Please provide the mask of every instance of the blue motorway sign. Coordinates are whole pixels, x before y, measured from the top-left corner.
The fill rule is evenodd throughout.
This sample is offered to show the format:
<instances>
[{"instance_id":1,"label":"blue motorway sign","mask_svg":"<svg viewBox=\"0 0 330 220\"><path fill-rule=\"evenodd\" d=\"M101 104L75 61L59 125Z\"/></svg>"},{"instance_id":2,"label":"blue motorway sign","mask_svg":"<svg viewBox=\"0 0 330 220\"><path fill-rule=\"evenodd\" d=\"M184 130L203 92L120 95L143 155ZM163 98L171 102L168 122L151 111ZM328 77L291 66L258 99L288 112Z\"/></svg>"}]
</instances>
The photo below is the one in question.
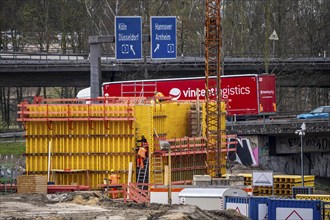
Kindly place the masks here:
<instances>
[{"instance_id":1,"label":"blue motorway sign","mask_svg":"<svg viewBox=\"0 0 330 220\"><path fill-rule=\"evenodd\" d=\"M150 27L151 33L151 59L177 59L177 55L176 22L176 16L152 16L151 19L151 29Z\"/></svg>"},{"instance_id":2,"label":"blue motorway sign","mask_svg":"<svg viewBox=\"0 0 330 220\"><path fill-rule=\"evenodd\" d=\"M140 16L115 16L115 25L116 59L118 60L138 60L142 59L142 21Z\"/></svg>"}]
</instances>

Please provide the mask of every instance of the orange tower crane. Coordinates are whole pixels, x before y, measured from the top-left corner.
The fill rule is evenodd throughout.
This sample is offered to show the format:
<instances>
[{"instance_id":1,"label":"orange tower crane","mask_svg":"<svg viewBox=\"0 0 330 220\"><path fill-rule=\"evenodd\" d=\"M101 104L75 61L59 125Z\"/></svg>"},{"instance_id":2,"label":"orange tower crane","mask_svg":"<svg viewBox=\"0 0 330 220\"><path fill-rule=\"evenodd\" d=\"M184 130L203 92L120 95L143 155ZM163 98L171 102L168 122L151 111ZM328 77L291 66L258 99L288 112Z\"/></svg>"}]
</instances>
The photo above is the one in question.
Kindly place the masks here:
<instances>
[{"instance_id":1,"label":"orange tower crane","mask_svg":"<svg viewBox=\"0 0 330 220\"><path fill-rule=\"evenodd\" d=\"M207 158L208 174L214 177L221 177L225 168L225 157L221 154L222 136L225 132L221 130L221 89L221 54L222 40L221 19L220 10L221 0L206 0L205 34L205 75L206 97L206 127L207 149ZM216 76L216 82L210 80L210 76Z\"/></svg>"}]
</instances>

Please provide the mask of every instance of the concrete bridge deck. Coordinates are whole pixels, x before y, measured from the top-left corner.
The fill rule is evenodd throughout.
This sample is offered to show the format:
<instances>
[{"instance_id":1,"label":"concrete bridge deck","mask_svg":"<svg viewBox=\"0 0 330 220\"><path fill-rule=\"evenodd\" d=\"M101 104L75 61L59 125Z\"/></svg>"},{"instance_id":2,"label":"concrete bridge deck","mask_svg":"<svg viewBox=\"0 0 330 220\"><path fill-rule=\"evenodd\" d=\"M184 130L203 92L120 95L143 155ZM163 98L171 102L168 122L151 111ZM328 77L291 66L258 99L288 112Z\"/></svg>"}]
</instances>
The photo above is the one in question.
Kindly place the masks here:
<instances>
[{"instance_id":1,"label":"concrete bridge deck","mask_svg":"<svg viewBox=\"0 0 330 220\"><path fill-rule=\"evenodd\" d=\"M65 86L86 87L90 85L90 61L87 54L70 55L60 54L50 54L4 53L0 53L0 86L7 86L11 87L20 86L27 87L44 86L48 87L57 86ZM181 77L204 76L205 62L204 57L183 57L173 60L154 61L147 57L143 60L139 61L125 61L118 62L112 56L101 57L103 82L112 81L116 74L131 74L140 73L141 76L147 74L149 78L164 78ZM301 73L304 78L311 78L311 80L306 80L303 86L320 87L330 87L330 58L326 57L307 57L303 58L273 58L269 59L269 71L281 75L276 83L280 86L301 86L301 82L297 81L297 73ZM263 58L239 57L224 57L224 64L225 75L236 74L261 73L265 73L265 62Z\"/></svg>"},{"instance_id":2,"label":"concrete bridge deck","mask_svg":"<svg viewBox=\"0 0 330 220\"><path fill-rule=\"evenodd\" d=\"M270 119L262 120L245 121L231 122L227 122L226 127L228 133L242 135L286 135L295 134L295 131L299 129L303 122L305 122L307 128L307 132L311 134L314 133L327 133L330 137L330 119L322 119L304 120L300 120L292 118L293 119L286 119L268 120Z\"/></svg>"}]
</instances>

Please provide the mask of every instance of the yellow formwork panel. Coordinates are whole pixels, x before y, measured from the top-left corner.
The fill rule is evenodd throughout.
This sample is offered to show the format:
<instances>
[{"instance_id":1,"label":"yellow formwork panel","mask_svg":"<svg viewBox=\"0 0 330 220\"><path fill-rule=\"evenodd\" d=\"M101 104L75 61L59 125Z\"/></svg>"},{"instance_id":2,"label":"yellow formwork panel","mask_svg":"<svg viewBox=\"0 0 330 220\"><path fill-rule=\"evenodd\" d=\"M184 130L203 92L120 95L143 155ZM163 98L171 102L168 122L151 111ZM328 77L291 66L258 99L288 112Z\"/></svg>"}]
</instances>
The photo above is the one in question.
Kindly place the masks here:
<instances>
[{"instance_id":1,"label":"yellow formwork panel","mask_svg":"<svg viewBox=\"0 0 330 220\"><path fill-rule=\"evenodd\" d=\"M104 174L98 173L86 173L88 172L81 170L83 171L73 172L53 172L53 175L51 175L51 181L55 182L55 184L59 182L63 185L71 185L75 184L82 185L87 185L91 186L95 189L99 188L98 185L104 183L104 179L108 178L109 177L109 173L102 173ZM125 174L120 174L119 184L128 182L127 175Z\"/></svg>"},{"instance_id":2,"label":"yellow formwork panel","mask_svg":"<svg viewBox=\"0 0 330 220\"><path fill-rule=\"evenodd\" d=\"M48 145L51 140L51 170L65 170L69 171L82 170L88 170L90 177L89 181L92 188L96 188L98 184L102 183L100 176L107 176L111 169L117 170L124 180L126 179L129 163L135 161L133 148L135 147L135 123L124 119L132 116L133 112L131 107L126 104L118 105L59 105L59 106L42 104L28 106L29 111L38 112L32 117L46 117L50 119L53 117L114 117L123 118L123 120L117 121L90 121L86 120L78 121L30 121L26 122L27 131L26 146L27 160L26 158L27 173L46 173L48 162ZM57 173L58 182L55 184L70 184L74 182L78 184L85 184L85 174L77 173Z\"/></svg>"},{"instance_id":3,"label":"yellow formwork panel","mask_svg":"<svg viewBox=\"0 0 330 220\"><path fill-rule=\"evenodd\" d=\"M221 113L222 111L221 118L221 122L220 120L221 124L221 130L224 131L226 130L226 106L225 102L221 102Z\"/></svg>"},{"instance_id":4,"label":"yellow formwork panel","mask_svg":"<svg viewBox=\"0 0 330 220\"><path fill-rule=\"evenodd\" d=\"M152 105L135 105L134 108L134 116L136 120L135 123L135 127L136 129L135 134L135 138L139 140L141 136L144 135L148 142L149 146L149 152L153 154L154 128L153 124L154 106Z\"/></svg>"},{"instance_id":5,"label":"yellow formwork panel","mask_svg":"<svg viewBox=\"0 0 330 220\"><path fill-rule=\"evenodd\" d=\"M158 138L156 138L156 134L162 138L178 138L186 136L188 113L190 109L191 103L175 102L165 102L152 105L138 105L134 106L134 117L136 118L137 138L140 138L141 134L145 136L149 144L149 151L151 159L149 161L150 165L150 169L149 182L154 184L155 175L157 175L153 173L154 167L153 155L154 150L159 150ZM160 172L159 175L163 175ZM180 176L181 174L177 174Z\"/></svg>"},{"instance_id":6,"label":"yellow formwork panel","mask_svg":"<svg viewBox=\"0 0 330 220\"><path fill-rule=\"evenodd\" d=\"M176 103L168 103L166 107L167 118L165 126L166 133L167 135L166 137L170 139L171 138L178 138L187 136L188 118L188 116L192 103L189 103L180 102Z\"/></svg>"},{"instance_id":7,"label":"yellow formwork panel","mask_svg":"<svg viewBox=\"0 0 330 220\"><path fill-rule=\"evenodd\" d=\"M34 118L43 118L47 117L51 118L80 117L125 117L131 115L131 107L126 104L67 104L29 104L24 106L26 106L27 110L25 110L29 115L29 117Z\"/></svg>"},{"instance_id":8,"label":"yellow formwork panel","mask_svg":"<svg viewBox=\"0 0 330 220\"><path fill-rule=\"evenodd\" d=\"M29 111L38 112L30 117L46 117L50 118L55 117L89 118L98 117L116 117L120 118L131 117L135 118L135 122L123 121L55 121L51 122L39 121L27 122L27 144L26 153L30 155L27 158L27 172L46 172L48 161L48 147L50 140L52 145L51 170L89 170L89 176L88 182L92 188L96 188L108 174L111 169L117 170L122 177L121 182L126 182L129 161L134 163L133 170L135 170L135 158L133 149L136 144L136 139L143 135L147 138L149 145L149 152L153 154L155 146L159 143L154 143L155 131L158 134L164 135L168 138L178 138L186 136L188 113L190 109L191 103L164 103L154 105L138 105L130 106L127 104L105 105L107 104L88 104L49 105L45 104L28 106ZM57 173L57 184L88 184L85 179L86 174L78 172L74 174L66 173ZM191 175L194 171L186 174L178 173L174 175L174 179L180 180L181 176ZM204 107L202 111L205 119L205 104L201 103ZM150 173L150 183L153 183L153 175ZM150 159L150 167L153 168L153 161ZM136 173L133 173L133 181L134 183ZM196 171L197 175L202 173Z\"/></svg>"},{"instance_id":9,"label":"yellow formwork panel","mask_svg":"<svg viewBox=\"0 0 330 220\"><path fill-rule=\"evenodd\" d=\"M140 139L143 134L147 140L149 147L149 183L154 183L154 179L155 179L153 171L154 169L154 165L153 154L155 145L154 138L154 117L155 109L154 111L155 106L153 105L135 105L134 108L134 116L136 120L135 123L135 140L136 140ZM133 170L136 170L136 163L133 163ZM133 176L133 180L137 179L136 178L136 173L134 173ZM159 107L158 108L160 110L164 110ZM159 110L157 113L160 114Z\"/></svg>"},{"instance_id":10,"label":"yellow formwork panel","mask_svg":"<svg viewBox=\"0 0 330 220\"><path fill-rule=\"evenodd\" d=\"M26 159L26 173L29 174L29 172L36 172L34 171L42 172L46 172L47 170L48 161L48 157L46 156L27 156Z\"/></svg>"},{"instance_id":11,"label":"yellow formwork panel","mask_svg":"<svg viewBox=\"0 0 330 220\"><path fill-rule=\"evenodd\" d=\"M153 105L153 124L154 132L158 135L162 137L167 137L166 125L167 117L169 117L169 115L167 111L169 104L170 103L161 103Z\"/></svg>"}]
</instances>

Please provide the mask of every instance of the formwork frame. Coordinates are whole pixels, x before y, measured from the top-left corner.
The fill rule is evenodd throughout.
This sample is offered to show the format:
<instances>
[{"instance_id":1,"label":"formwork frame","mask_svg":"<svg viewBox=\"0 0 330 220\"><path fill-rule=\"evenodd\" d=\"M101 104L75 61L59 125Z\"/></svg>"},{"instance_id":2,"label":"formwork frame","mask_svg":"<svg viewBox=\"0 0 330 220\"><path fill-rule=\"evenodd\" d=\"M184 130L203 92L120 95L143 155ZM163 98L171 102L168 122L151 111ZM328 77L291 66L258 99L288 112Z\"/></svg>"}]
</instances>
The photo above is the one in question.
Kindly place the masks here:
<instances>
[{"instance_id":1,"label":"formwork frame","mask_svg":"<svg viewBox=\"0 0 330 220\"><path fill-rule=\"evenodd\" d=\"M193 179L193 175L204 175L208 168L206 163L208 154L207 143L207 139L203 137L190 137L186 138L166 139L170 144L171 150L171 158L172 182L185 182L189 181ZM221 150L222 155L228 152L235 152L237 149L226 149L228 143L232 142L223 142L223 146ZM168 159L169 153L167 152L162 152L162 156L168 165L167 157ZM224 138L232 137L232 135Z\"/></svg>"},{"instance_id":2,"label":"formwork frame","mask_svg":"<svg viewBox=\"0 0 330 220\"><path fill-rule=\"evenodd\" d=\"M152 115L152 122L151 124L153 125L152 129L153 143L153 147L151 151L149 152L152 152L152 158L150 161L150 169L149 176L150 178L149 183L152 184L163 184L164 180L163 164L163 160L162 156L160 152L160 140L162 140L166 139L167 134L164 129L164 125L166 124L167 114L164 107L163 108L162 104L154 105L154 109Z\"/></svg>"}]
</instances>

